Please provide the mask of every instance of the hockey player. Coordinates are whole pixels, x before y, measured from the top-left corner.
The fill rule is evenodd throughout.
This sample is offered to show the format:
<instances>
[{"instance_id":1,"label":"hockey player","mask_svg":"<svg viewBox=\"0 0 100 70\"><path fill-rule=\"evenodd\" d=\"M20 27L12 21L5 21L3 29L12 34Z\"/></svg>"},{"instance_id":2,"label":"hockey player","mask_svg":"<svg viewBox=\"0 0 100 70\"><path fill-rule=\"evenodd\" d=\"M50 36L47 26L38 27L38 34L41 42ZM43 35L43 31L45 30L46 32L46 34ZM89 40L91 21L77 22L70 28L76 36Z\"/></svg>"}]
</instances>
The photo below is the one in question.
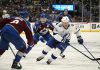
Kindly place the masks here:
<instances>
[{"instance_id":1,"label":"hockey player","mask_svg":"<svg viewBox=\"0 0 100 70\"><path fill-rule=\"evenodd\" d=\"M68 9L64 9L64 12L62 12L56 17L56 21L59 22L60 22L59 19L60 18L66 16L69 18L70 22L72 22L71 14L70 16L68 13Z\"/></svg>"},{"instance_id":2,"label":"hockey player","mask_svg":"<svg viewBox=\"0 0 100 70\"><path fill-rule=\"evenodd\" d=\"M47 42L52 36L49 31L50 30L54 31L53 30L54 28L51 22L52 21L50 21L47 19L47 15L44 13L43 12L40 16L40 20L39 20L34 24L33 31L34 33L33 38L35 41L35 43L36 45L39 40L43 42ZM27 49L26 55L27 54L31 51L32 47L29 46ZM21 13L22 17L24 15L27 13L23 13L23 15ZM61 57L63 58L65 56L62 55ZM28 24L29 26L29 23ZM31 27L30 26L30 28L31 28Z\"/></svg>"},{"instance_id":3,"label":"hockey player","mask_svg":"<svg viewBox=\"0 0 100 70\"><path fill-rule=\"evenodd\" d=\"M61 22L61 18L67 16L69 18L70 22L72 22L72 18L70 14L68 13L68 9L64 9L64 11L59 14L56 18L57 23L58 22ZM65 55L63 53L62 51L60 55L64 57L62 58L65 58Z\"/></svg>"},{"instance_id":4,"label":"hockey player","mask_svg":"<svg viewBox=\"0 0 100 70\"><path fill-rule=\"evenodd\" d=\"M57 47L54 53L52 54L50 59L48 59L47 64L50 64L53 60L57 59L58 54L62 52L66 49L66 47L70 45L69 43L70 37L72 32L74 32L74 35L75 33L79 44L83 44L83 40L81 36L79 30L80 32L80 30L77 25L74 27L69 24L69 18L67 17L63 17L61 21L62 21L62 22L55 25L53 26L55 27L54 34L54 39L51 39L52 42L54 40L56 43L58 40L59 44L55 47ZM49 46L53 46L51 45L50 44L50 40L47 45ZM62 46L62 44L65 45L67 46ZM61 30L60 31L60 29L61 29ZM59 38L58 39L58 37L59 37Z\"/></svg>"},{"instance_id":5,"label":"hockey player","mask_svg":"<svg viewBox=\"0 0 100 70\"><path fill-rule=\"evenodd\" d=\"M47 17L45 13L42 13L40 16L40 20L36 22L33 28L33 30L35 33L33 39L34 37L34 41L35 39L38 43L40 37L40 40L42 36L47 42L51 37L52 37L49 31L49 29L53 31L54 28L51 22L51 21L48 20Z\"/></svg>"},{"instance_id":6,"label":"hockey player","mask_svg":"<svg viewBox=\"0 0 100 70\"><path fill-rule=\"evenodd\" d=\"M48 29L53 30L53 26L51 22L48 20L46 14L42 13L40 16L40 20L39 20L34 24L33 31L34 33L33 38L35 41L35 43L36 45L38 41L41 40L43 42L48 41L52 36L49 31L50 30ZM28 47L27 49L27 53L25 54L27 54L31 51L32 47Z\"/></svg>"},{"instance_id":7,"label":"hockey player","mask_svg":"<svg viewBox=\"0 0 100 70\"><path fill-rule=\"evenodd\" d=\"M74 32L76 34L79 44L83 44L83 40L79 32L80 29L78 27L74 27L69 24L69 18L68 17L64 17L60 20L62 21L59 23L54 24L55 29L54 29L53 33L53 37L47 42L48 47L46 47L43 51L45 52L43 53L42 54L39 58L38 56L38 59L42 60L47 54L51 49L52 47L56 47L56 49L54 53L52 54L50 59L48 59L47 64L50 64L53 60L57 59L57 57L61 52L65 52L63 51L67 48L66 47L70 45L69 42L71 34L71 32Z\"/></svg>"},{"instance_id":8,"label":"hockey player","mask_svg":"<svg viewBox=\"0 0 100 70\"><path fill-rule=\"evenodd\" d=\"M20 17L12 17L14 18L7 19L3 19L0 23L1 36L0 45L0 57L7 49L8 51L10 41L14 46L15 46L18 51L16 55L12 65L11 68L17 69L21 69L23 67L18 65L18 64L23 56L24 56L24 53L26 53L26 45L25 41L21 38L20 34L24 31L27 39L27 43L28 45L33 47L35 43L35 41L33 39L32 33L26 22L27 21L23 21L25 20Z\"/></svg>"}]
</instances>

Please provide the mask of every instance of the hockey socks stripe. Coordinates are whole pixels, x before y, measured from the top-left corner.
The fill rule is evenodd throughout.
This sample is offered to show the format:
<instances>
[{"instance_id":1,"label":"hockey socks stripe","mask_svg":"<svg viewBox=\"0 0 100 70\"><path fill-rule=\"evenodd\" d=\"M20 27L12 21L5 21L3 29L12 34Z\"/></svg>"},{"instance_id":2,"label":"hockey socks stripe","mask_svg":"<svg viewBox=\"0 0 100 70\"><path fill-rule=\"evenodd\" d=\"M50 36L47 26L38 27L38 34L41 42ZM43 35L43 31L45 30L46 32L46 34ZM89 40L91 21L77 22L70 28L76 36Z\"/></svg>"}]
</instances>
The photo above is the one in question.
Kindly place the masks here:
<instances>
[{"instance_id":1,"label":"hockey socks stripe","mask_svg":"<svg viewBox=\"0 0 100 70\"><path fill-rule=\"evenodd\" d=\"M24 53L23 53L19 51L18 51L15 57L15 61L18 62L19 62L24 55Z\"/></svg>"},{"instance_id":2,"label":"hockey socks stripe","mask_svg":"<svg viewBox=\"0 0 100 70\"><path fill-rule=\"evenodd\" d=\"M43 50L42 52L45 56L47 53L47 52Z\"/></svg>"},{"instance_id":3,"label":"hockey socks stripe","mask_svg":"<svg viewBox=\"0 0 100 70\"><path fill-rule=\"evenodd\" d=\"M52 56L51 54L52 59L57 59L57 57L56 56L52 54Z\"/></svg>"},{"instance_id":4,"label":"hockey socks stripe","mask_svg":"<svg viewBox=\"0 0 100 70\"><path fill-rule=\"evenodd\" d=\"M15 56L15 61L18 62L20 61L22 57L18 55Z\"/></svg>"}]
</instances>

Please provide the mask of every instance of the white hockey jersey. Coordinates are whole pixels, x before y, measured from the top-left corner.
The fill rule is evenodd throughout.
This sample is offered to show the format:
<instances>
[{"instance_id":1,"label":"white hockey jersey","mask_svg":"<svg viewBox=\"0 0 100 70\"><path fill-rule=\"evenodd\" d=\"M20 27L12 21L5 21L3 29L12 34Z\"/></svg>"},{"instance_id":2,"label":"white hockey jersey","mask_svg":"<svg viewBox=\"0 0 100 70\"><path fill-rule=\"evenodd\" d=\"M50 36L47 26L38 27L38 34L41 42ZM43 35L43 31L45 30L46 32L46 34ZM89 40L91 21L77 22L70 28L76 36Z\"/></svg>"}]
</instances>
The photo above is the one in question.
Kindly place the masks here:
<instances>
[{"instance_id":1,"label":"white hockey jersey","mask_svg":"<svg viewBox=\"0 0 100 70\"><path fill-rule=\"evenodd\" d=\"M63 26L61 21L60 23L53 23L54 27L53 34L54 32L53 36L57 41L61 42L64 38L70 40L71 36L72 33L76 34L76 37L81 36L80 33L79 25L78 24L74 25L70 23L69 24L68 28L66 30Z\"/></svg>"}]
</instances>

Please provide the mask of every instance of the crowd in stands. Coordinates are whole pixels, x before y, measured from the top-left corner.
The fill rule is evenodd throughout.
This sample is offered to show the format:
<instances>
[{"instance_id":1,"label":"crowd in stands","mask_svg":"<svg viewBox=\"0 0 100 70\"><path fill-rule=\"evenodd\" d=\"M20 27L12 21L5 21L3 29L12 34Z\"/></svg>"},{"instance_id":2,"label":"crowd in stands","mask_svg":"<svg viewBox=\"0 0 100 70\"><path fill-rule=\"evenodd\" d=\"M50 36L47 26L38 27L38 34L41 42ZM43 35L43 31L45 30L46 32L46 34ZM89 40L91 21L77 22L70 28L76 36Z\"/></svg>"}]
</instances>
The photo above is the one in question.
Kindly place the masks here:
<instances>
[{"instance_id":1,"label":"crowd in stands","mask_svg":"<svg viewBox=\"0 0 100 70\"><path fill-rule=\"evenodd\" d=\"M99 14L98 16L99 12L99 0L82 0L84 1L80 0L0 0L0 18L2 18L3 12L4 10L8 11L6 12L11 16L18 14L20 9L23 8L27 8L31 18L30 22L31 21L36 21L38 17L39 13L40 13L44 10L46 10L49 14L53 15L53 18L57 17L55 16L61 11L59 11L55 10L57 11L52 10L51 5L54 4L74 4L75 6L75 11L70 13L70 12L68 13L72 15L74 21L77 22L81 22L81 21L85 22L90 21L98 22L99 20ZM83 19L82 21L82 16L83 18ZM83 1L83 5L82 3ZM81 15L83 14L83 16ZM82 12L83 10L83 13Z\"/></svg>"}]
</instances>

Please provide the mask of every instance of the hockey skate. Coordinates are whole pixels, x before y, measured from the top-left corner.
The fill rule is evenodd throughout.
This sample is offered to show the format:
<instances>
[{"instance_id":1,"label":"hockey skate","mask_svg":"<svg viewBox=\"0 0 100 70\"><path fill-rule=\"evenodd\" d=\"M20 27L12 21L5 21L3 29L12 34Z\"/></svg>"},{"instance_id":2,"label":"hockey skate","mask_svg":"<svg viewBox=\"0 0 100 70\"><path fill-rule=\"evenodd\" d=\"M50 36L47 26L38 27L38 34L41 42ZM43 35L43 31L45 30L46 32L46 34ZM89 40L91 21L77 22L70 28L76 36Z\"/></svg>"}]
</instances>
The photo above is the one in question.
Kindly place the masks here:
<instances>
[{"instance_id":1,"label":"hockey skate","mask_svg":"<svg viewBox=\"0 0 100 70\"><path fill-rule=\"evenodd\" d=\"M52 60L50 59L49 58L47 62L46 62L48 65L51 64Z\"/></svg>"},{"instance_id":2,"label":"hockey skate","mask_svg":"<svg viewBox=\"0 0 100 70\"><path fill-rule=\"evenodd\" d=\"M45 57L41 56L37 58L36 61L40 61Z\"/></svg>"},{"instance_id":3,"label":"hockey skate","mask_svg":"<svg viewBox=\"0 0 100 70\"><path fill-rule=\"evenodd\" d=\"M20 66L17 64L19 63L14 60L12 65L11 68L16 69L22 69L22 66Z\"/></svg>"},{"instance_id":4,"label":"hockey skate","mask_svg":"<svg viewBox=\"0 0 100 70\"><path fill-rule=\"evenodd\" d=\"M60 52L60 56L63 58L65 58L65 55L61 53Z\"/></svg>"}]
</instances>

